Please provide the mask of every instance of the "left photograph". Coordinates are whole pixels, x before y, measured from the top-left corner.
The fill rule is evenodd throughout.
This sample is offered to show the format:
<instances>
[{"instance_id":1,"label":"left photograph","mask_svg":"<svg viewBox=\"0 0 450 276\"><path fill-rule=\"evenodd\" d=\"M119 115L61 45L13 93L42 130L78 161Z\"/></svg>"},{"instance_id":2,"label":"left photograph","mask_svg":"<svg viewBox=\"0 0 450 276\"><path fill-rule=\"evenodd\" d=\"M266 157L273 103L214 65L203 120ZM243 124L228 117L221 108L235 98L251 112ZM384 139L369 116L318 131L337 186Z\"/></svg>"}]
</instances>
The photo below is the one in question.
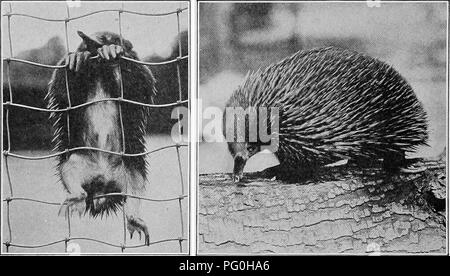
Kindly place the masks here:
<instances>
[{"instance_id":1,"label":"left photograph","mask_svg":"<svg viewBox=\"0 0 450 276\"><path fill-rule=\"evenodd\" d=\"M114 253L189 254L189 140L188 116L189 112L189 1L157 2L95 2L69 1L47 2L14 2L2 1L1 39L2 63L2 152L1 181L2 212L1 227L2 252L15 254L66 253L75 254Z\"/></svg>"}]
</instances>

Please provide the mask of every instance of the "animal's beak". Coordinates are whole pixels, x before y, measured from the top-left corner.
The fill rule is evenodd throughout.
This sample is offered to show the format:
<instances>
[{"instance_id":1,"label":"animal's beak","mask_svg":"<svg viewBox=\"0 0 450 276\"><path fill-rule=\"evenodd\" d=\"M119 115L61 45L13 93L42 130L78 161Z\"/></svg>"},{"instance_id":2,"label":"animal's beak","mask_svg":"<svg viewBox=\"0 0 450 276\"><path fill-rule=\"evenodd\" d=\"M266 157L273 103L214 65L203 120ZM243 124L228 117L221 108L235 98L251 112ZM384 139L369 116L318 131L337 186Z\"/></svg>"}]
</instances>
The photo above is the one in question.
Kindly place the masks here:
<instances>
[{"instance_id":1,"label":"animal's beak","mask_svg":"<svg viewBox=\"0 0 450 276\"><path fill-rule=\"evenodd\" d=\"M243 177L243 171L248 158L245 158L240 155L236 155L234 159L233 179L234 182L240 182Z\"/></svg>"}]
</instances>

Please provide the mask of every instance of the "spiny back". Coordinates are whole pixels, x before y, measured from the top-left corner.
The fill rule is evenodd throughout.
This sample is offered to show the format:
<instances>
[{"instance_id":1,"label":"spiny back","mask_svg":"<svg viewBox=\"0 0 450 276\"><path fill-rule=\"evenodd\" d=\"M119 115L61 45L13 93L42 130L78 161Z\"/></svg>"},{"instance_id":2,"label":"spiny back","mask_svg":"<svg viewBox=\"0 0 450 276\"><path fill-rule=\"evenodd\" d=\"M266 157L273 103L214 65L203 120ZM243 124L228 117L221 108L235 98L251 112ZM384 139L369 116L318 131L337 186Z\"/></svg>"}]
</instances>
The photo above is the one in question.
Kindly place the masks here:
<instances>
[{"instance_id":1,"label":"spiny back","mask_svg":"<svg viewBox=\"0 0 450 276\"><path fill-rule=\"evenodd\" d=\"M299 52L265 69L248 74L242 85L238 87L229 100L226 106L240 106L244 108L251 106L279 107L281 112L280 125L280 145L277 155L282 159L288 159L292 162L323 164L345 158L358 157L373 158L389 152L412 151L419 145L425 144L428 137L426 114L409 84L389 65L369 56L352 51L330 47Z\"/></svg>"}]
</instances>

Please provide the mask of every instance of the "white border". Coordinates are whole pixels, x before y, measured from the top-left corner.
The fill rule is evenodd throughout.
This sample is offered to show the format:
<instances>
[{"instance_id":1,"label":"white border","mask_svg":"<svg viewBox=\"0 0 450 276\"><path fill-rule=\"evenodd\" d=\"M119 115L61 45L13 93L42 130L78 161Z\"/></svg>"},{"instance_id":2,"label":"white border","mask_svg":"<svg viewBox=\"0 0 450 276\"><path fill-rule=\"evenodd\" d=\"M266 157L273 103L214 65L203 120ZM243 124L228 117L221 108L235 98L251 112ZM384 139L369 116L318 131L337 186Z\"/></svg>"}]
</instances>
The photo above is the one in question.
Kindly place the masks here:
<instances>
[{"instance_id":1,"label":"white border","mask_svg":"<svg viewBox=\"0 0 450 276\"><path fill-rule=\"evenodd\" d=\"M191 0L190 25L191 28L190 33L190 59L189 57L190 65L190 83L191 87L190 102L190 128L189 126L190 134L190 160L191 168L190 173L192 186L190 184L190 215L189 213L190 221L190 247L190 255L194 257L197 253L197 217L198 211L197 206L198 196L197 198L198 176L198 149L199 145L198 138L198 104L198 73L197 69L198 65L197 51L198 47L198 36L197 32L198 26L197 20L198 16L198 6L196 0ZM195 195L195 199L191 197Z\"/></svg>"},{"instance_id":2,"label":"white border","mask_svg":"<svg viewBox=\"0 0 450 276\"><path fill-rule=\"evenodd\" d=\"M191 227L190 214L191 202L195 202L191 197L192 193L188 194L187 209L187 215L183 218L183 223L188 223L187 224L185 235L186 239L185 243L187 247L184 249L185 253L181 253L133 252L112 252L95 252L83 253L83 252L75 254L71 253L25 252L8 252L4 251L3 236L4 238L3 215L4 210L3 205L3 187L5 183L3 183L4 175L4 155L1 154L1 173L0 202L1 200L0 210L1 244L0 255L85 255L146 255L150 256L154 255L165 256L189 256L191 253ZM3 24L4 23L3 8L9 3L23 3L26 1L1 1L2 8L1 21L2 32L1 39L1 71L1 85L2 83L0 101L3 103L3 59L4 54L3 39L4 35ZM186 3L188 18L187 17L188 23L187 29L188 33L188 56L192 51L192 45L190 37L192 31L191 24L191 12L192 2L188 0L172 1L172 3ZM184 176L187 181L187 191L190 191L190 186L196 186L191 184L192 179L189 174L191 170L191 147L194 143L188 142L188 156L187 160L188 164L188 173ZM191 62L192 58L189 55L188 62L188 93L189 105L188 109L191 109L192 99L191 95L192 91L191 89L192 79L190 75L192 66ZM167 3L167 1L79 1L84 2L108 4L108 2L117 3ZM27 2L40 3L52 3L59 4L66 1L55 2L51 1L29 1ZM2 135L1 142L3 153L3 120L0 127ZM3 104L0 104L1 117L3 119ZM191 123L191 115L188 116L189 123ZM190 126L189 124L188 135L190 135ZM184 222L185 218L189 219L185 222Z\"/></svg>"},{"instance_id":3,"label":"white border","mask_svg":"<svg viewBox=\"0 0 450 276\"><path fill-rule=\"evenodd\" d=\"M381 255L390 256L401 256L405 255L409 256L418 255L436 256L445 255L449 255L449 225L448 227L449 207L449 166L448 168L449 160L449 93L449 39L449 3L446 1L381 1L378 0L369 2L376 2L388 4L401 3L399 4L414 3L440 3L438 4L446 3L447 9L447 36L446 40L447 46L446 71L447 78L446 81L446 126L447 130L446 149L446 179L447 183L446 206L446 239L447 243L446 252L441 254L437 253L412 253L408 254L396 253L385 253L381 252ZM196 245L197 249L196 254L199 256L267 256L306 256L311 255L340 256L365 256L370 255L367 253L338 253L334 252L330 253L274 253L254 254L237 252L239 253L223 253L199 252L199 233L197 233L197 243ZM361 4L368 1L201 1L193 0L196 4L198 13L199 9L199 4L204 3L273 3L277 4L282 3L338 3L342 4L351 3L356 3ZM190 32L198 35L197 41L197 48L193 47L196 51L197 56L199 56L199 28ZM201 110L197 110L197 120L202 118ZM196 198L197 200L197 209L199 209L199 195L197 190ZM196 99L199 99L198 85L196 86ZM197 160L197 165L200 158L198 148L196 153L199 158ZM197 15L197 20L196 24L199 25L200 16ZM196 66L197 74L199 75L200 66ZM199 228L198 213L196 224L198 230ZM197 77L197 85L199 83L199 79ZM197 143L198 145L200 142L200 138ZM198 181L196 186L200 185Z\"/></svg>"}]
</instances>

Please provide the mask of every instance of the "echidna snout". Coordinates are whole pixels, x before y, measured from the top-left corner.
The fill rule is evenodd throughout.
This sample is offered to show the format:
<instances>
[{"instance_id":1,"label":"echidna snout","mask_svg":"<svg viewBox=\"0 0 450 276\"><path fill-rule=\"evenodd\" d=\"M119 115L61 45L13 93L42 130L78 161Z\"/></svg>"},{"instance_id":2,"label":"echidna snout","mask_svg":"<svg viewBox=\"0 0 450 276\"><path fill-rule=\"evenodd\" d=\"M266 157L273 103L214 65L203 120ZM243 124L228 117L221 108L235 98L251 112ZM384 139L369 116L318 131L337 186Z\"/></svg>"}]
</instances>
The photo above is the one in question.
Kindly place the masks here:
<instances>
[{"instance_id":1,"label":"echidna snout","mask_svg":"<svg viewBox=\"0 0 450 276\"><path fill-rule=\"evenodd\" d=\"M243 171L248 158L244 157L240 154L239 154L234 157L233 180L236 182L239 182L243 177Z\"/></svg>"},{"instance_id":2,"label":"echidna snout","mask_svg":"<svg viewBox=\"0 0 450 276\"><path fill-rule=\"evenodd\" d=\"M239 182L243 178L243 174L245 166L249 158L250 158L258 152L259 152L260 147L252 143L244 142L228 142L228 148L233 158L233 164L234 162L233 171L233 182Z\"/></svg>"}]
</instances>

